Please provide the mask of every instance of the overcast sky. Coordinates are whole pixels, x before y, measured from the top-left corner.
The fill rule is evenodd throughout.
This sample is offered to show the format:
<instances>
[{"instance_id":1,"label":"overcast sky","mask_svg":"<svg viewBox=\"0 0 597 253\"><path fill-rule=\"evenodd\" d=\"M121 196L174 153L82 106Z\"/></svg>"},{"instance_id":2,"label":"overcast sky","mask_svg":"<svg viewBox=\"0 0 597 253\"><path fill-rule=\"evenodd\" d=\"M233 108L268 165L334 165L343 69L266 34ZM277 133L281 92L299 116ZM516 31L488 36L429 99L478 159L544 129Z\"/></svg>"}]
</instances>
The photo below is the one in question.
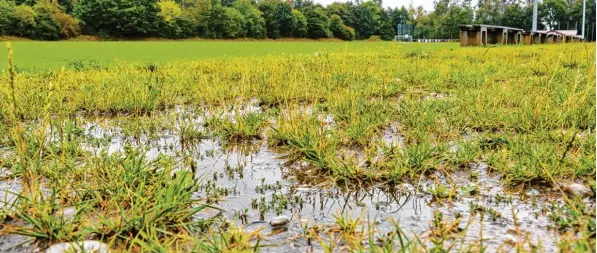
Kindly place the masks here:
<instances>
[{"instance_id":1,"label":"overcast sky","mask_svg":"<svg viewBox=\"0 0 597 253\"><path fill-rule=\"evenodd\" d=\"M420 5L422 5L426 11L429 11L433 9L433 0L382 0L383 6L387 8L388 7L399 7L404 6L408 8L409 4L411 3L416 7ZM313 0L314 2L319 3L323 5L327 5L332 3L335 2L347 2L351 0ZM477 0L473 0L472 3L473 7L475 4L476 6Z\"/></svg>"}]
</instances>

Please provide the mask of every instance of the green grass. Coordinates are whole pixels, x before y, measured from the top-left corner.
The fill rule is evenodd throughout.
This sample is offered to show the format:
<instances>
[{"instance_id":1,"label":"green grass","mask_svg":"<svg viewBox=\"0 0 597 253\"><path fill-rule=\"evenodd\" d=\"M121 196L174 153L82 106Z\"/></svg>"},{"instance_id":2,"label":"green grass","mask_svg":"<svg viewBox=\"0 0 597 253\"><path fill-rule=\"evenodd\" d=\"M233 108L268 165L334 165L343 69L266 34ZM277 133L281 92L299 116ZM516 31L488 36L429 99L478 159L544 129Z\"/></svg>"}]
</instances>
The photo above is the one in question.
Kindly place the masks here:
<instances>
[{"instance_id":1,"label":"green grass","mask_svg":"<svg viewBox=\"0 0 597 253\"><path fill-rule=\"evenodd\" d=\"M183 53L175 43L188 46L225 45L241 48L252 44L287 50L285 55L220 58L216 56L198 61L171 61L162 52L159 66L148 66L147 62L127 63L99 68L68 68L60 72L51 64L48 71L0 72L0 146L10 152L0 163L25 183L15 202L16 212L2 211L0 216L23 221L0 232L28 235L42 244L91 237L107 242L124 251L182 250L188 247L206 251L251 250L254 236L214 219L192 219L228 193L213 180L197 181L189 171L195 172L196 164L187 161L194 151L183 147L176 155L161 155L149 162L145 159L148 146L127 144L121 154L91 153L82 149L86 142L99 141L83 134L81 123L75 116L93 116L100 114L111 122L106 127L129 139L147 138L148 143L176 134L182 142L211 138L231 142L264 142L290 164L300 161L308 170L288 168L289 173L308 173L307 183L334 183L347 189L378 184L395 185L424 178L432 173L448 177L455 171L468 169L468 163L485 163L503 179L503 183L519 189L537 185L548 187L566 179L595 187L595 44L587 44L456 48L456 44L328 43L304 43L302 50L317 50L326 45L338 46L334 51L288 55L295 43L244 42L135 42L130 45L162 45L163 49ZM595 251L594 208L564 197L565 207L553 217L564 236L560 246L563 251L573 248ZM329 237L343 238L358 252L366 234L357 228L360 222L339 214ZM431 242L442 252L445 239L460 233L456 221L448 221L438 214L432 222ZM427 193L441 201L449 202L458 198L458 187L438 183ZM389 248L399 241L403 248L419 248L418 239L406 240L398 227L395 232L385 235L383 248ZM399 147L390 147L381 140L385 130L395 124L404 143ZM52 215L62 207L77 207L78 215L72 222ZM323 241L315 230L308 235L329 250L335 247L334 240ZM267 206L278 211L289 202L281 197ZM19 56L24 50L16 47L16 60L34 62L34 58ZM459 191L472 195L475 189L470 186ZM198 199L193 194L204 190L206 199ZM53 192L50 196L40 194L42 187ZM125 52L140 58L148 56L138 52ZM245 47L238 56L246 55L251 48ZM266 210L264 198L259 209ZM57 42L49 45L69 45Z\"/></svg>"},{"instance_id":2,"label":"green grass","mask_svg":"<svg viewBox=\"0 0 597 253\"><path fill-rule=\"evenodd\" d=\"M15 56L14 63L18 71L53 69L62 67L109 66L121 63L145 63L162 64L177 61L191 61L204 59L291 54L311 54L318 51L334 52L347 50L351 52L367 51L392 48L392 42L272 42L268 41L258 42L192 41L149 41L127 42L75 42L64 41L60 42L14 42ZM443 43L441 44L423 44L424 49L457 48L457 43ZM398 48L403 48L409 50L416 50L420 45L416 43L408 44L396 44ZM6 57L0 57L0 66L7 66Z\"/></svg>"}]
</instances>

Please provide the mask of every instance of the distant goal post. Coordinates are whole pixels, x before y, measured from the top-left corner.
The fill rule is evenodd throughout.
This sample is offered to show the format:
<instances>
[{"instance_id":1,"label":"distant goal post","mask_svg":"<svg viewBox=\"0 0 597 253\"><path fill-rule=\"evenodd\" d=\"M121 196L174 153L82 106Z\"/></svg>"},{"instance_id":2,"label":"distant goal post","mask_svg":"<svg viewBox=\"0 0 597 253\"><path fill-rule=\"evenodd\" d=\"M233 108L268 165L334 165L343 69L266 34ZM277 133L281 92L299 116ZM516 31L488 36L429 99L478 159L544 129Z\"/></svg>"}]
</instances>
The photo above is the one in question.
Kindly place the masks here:
<instances>
[{"instance_id":1,"label":"distant goal post","mask_svg":"<svg viewBox=\"0 0 597 253\"><path fill-rule=\"evenodd\" d=\"M411 42L413 41L413 37L409 35L396 35L394 39L395 41L400 42Z\"/></svg>"}]
</instances>

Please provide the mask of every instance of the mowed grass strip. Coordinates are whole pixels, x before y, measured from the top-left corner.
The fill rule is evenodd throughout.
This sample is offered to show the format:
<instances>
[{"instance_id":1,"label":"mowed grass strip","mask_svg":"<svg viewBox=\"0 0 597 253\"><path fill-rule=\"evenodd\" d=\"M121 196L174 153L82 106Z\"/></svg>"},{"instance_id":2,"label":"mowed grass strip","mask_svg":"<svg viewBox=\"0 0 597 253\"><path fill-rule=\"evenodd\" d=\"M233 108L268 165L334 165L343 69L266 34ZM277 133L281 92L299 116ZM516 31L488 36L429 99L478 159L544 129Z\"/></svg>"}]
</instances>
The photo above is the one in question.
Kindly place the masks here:
<instances>
[{"instance_id":1,"label":"mowed grass strip","mask_svg":"<svg viewBox=\"0 0 597 253\"><path fill-rule=\"evenodd\" d=\"M192 61L215 58L224 58L253 56L311 54L318 52L335 52L344 51L353 52L374 51L394 48L395 49L416 50L422 47L426 50L449 49L454 49L458 47L458 43L441 43L420 45L416 43L368 42L299 42L285 41L281 42L263 41L130 41L96 42L67 41L53 42L13 42L15 53L14 63L18 71L35 71L67 67L80 68L88 66L97 67L113 66L119 63L162 64L178 61ZM6 57L0 57L0 66L7 66Z\"/></svg>"}]
</instances>

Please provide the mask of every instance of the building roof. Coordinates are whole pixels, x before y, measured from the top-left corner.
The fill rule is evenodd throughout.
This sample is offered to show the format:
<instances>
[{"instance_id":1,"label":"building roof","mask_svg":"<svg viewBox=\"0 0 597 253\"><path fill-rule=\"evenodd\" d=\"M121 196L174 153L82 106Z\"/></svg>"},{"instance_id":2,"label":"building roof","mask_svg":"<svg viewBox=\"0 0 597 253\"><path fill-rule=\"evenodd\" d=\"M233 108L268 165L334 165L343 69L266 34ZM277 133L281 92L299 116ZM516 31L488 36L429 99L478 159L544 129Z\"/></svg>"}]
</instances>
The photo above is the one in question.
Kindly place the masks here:
<instances>
[{"instance_id":1,"label":"building roof","mask_svg":"<svg viewBox=\"0 0 597 253\"><path fill-rule=\"evenodd\" d=\"M565 35L561 33L554 30L537 30L536 33L539 33L551 35L555 35L559 37L563 35Z\"/></svg>"},{"instance_id":2,"label":"building roof","mask_svg":"<svg viewBox=\"0 0 597 253\"><path fill-rule=\"evenodd\" d=\"M524 31L523 29L510 27L493 25L477 24L473 24L471 25L461 25L459 26L461 29L464 28L470 29L484 27L492 29L507 29L517 31Z\"/></svg>"},{"instance_id":3,"label":"building roof","mask_svg":"<svg viewBox=\"0 0 597 253\"><path fill-rule=\"evenodd\" d=\"M582 35L578 35L578 30L553 30L549 32L552 32L563 35L567 37L572 37L581 38L582 40Z\"/></svg>"},{"instance_id":4,"label":"building roof","mask_svg":"<svg viewBox=\"0 0 597 253\"><path fill-rule=\"evenodd\" d=\"M561 34L567 36L577 36L578 32L578 30L552 30L553 32Z\"/></svg>"},{"instance_id":5,"label":"building roof","mask_svg":"<svg viewBox=\"0 0 597 253\"><path fill-rule=\"evenodd\" d=\"M460 30L478 30L482 27L489 29L506 29L514 31L519 31L525 34L530 34L535 33L539 34L552 35L558 37L566 36L567 37L573 37L582 38L582 36L576 34L579 32L576 30L538 30L534 32L528 31L524 31L523 29L510 27L493 25L477 24L468 24L466 25L459 25Z\"/></svg>"},{"instance_id":6,"label":"building roof","mask_svg":"<svg viewBox=\"0 0 597 253\"><path fill-rule=\"evenodd\" d=\"M576 35L578 34L578 30L538 30L537 33L554 34L561 35L569 37L573 37L582 38L582 36L580 35Z\"/></svg>"}]
</instances>

